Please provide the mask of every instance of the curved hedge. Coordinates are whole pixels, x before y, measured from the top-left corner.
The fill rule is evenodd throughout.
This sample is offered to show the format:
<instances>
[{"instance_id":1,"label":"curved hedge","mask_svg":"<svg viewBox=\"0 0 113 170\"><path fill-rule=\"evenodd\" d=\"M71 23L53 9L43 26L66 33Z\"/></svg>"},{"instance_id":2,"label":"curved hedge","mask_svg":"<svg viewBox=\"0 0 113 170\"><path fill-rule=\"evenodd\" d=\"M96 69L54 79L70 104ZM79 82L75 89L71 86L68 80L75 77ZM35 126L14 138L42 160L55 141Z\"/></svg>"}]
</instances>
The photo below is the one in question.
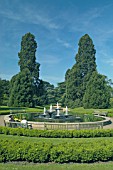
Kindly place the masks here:
<instances>
[{"instance_id":1,"label":"curved hedge","mask_svg":"<svg viewBox=\"0 0 113 170\"><path fill-rule=\"evenodd\" d=\"M0 162L19 161L24 161L37 163L46 162L58 162L58 163L75 162L82 163L87 162L87 163L99 161L112 161L113 159L113 142L107 141L102 140L97 143L94 141L86 142L82 141L78 142L63 143L55 145L54 145L50 143L23 141L19 141L12 139L11 140L1 139L0 142Z\"/></svg>"},{"instance_id":2,"label":"curved hedge","mask_svg":"<svg viewBox=\"0 0 113 170\"><path fill-rule=\"evenodd\" d=\"M16 128L4 127L0 127L0 134L13 135L23 136L36 137L54 138L84 138L101 137L113 137L113 129L98 129L90 130L92 129L88 130L40 130L32 129Z\"/></svg>"}]
</instances>

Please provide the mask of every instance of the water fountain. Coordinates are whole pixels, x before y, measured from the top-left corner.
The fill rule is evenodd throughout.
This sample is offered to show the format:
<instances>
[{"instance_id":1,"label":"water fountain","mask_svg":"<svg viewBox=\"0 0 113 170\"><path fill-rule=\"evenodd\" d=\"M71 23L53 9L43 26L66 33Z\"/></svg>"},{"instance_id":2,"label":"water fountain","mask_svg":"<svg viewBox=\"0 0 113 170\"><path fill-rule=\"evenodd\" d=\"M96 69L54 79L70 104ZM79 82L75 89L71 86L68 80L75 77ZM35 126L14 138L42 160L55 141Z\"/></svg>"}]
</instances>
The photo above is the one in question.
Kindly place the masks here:
<instances>
[{"instance_id":1,"label":"water fountain","mask_svg":"<svg viewBox=\"0 0 113 170\"><path fill-rule=\"evenodd\" d=\"M44 125L44 127L43 127L45 129L45 127L48 129L49 127L51 130L52 128L55 129L53 127L56 126L56 128L58 128L58 129L61 128L62 129L63 128L64 129L64 125L67 130L67 126L68 126L68 129L72 128L72 129L75 128L75 125L74 125L74 127L73 127L73 124L77 124L77 128L78 128L78 122L79 124L82 124L81 126L83 126L84 123L84 117L85 117L83 114L81 115L76 113L74 116L73 113L71 114L70 111L69 111L67 106L65 108L61 108L61 106L59 105L58 101L57 104L55 106L50 105L50 107L48 108L48 110L44 107L43 113L31 113L31 116L29 116L30 117L30 119L28 119L28 121L33 121L36 122L36 124L38 124L38 127L40 125L42 127ZM87 115L89 120L89 116L90 116L90 117L93 118L91 117L92 115ZM48 123L48 127L46 127ZM42 124L40 122L43 122ZM29 115L30 115L30 112ZM62 128L61 128L62 125ZM46 124L46 126L45 125ZM87 123L88 124L88 123Z\"/></svg>"},{"instance_id":2,"label":"water fountain","mask_svg":"<svg viewBox=\"0 0 113 170\"><path fill-rule=\"evenodd\" d=\"M55 116L59 117L60 115L60 111L61 110L57 109L57 115Z\"/></svg>"},{"instance_id":3,"label":"water fountain","mask_svg":"<svg viewBox=\"0 0 113 170\"><path fill-rule=\"evenodd\" d=\"M65 117L68 117L68 107L66 105L65 113Z\"/></svg>"},{"instance_id":4,"label":"water fountain","mask_svg":"<svg viewBox=\"0 0 113 170\"><path fill-rule=\"evenodd\" d=\"M51 104L50 106L50 110L48 111L52 112L53 111L52 106Z\"/></svg>"},{"instance_id":5,"label":"water fountain","mask_svg":"<svg viewBox=\"0 0 113 170\"><path fill-rule=\"evenodd\" d=\"M57 101L57 105L56 112L57 112L56 116L59 117L60 115L60 109Z\"/></svg>"},{"instance_id":6,"label":"water fountain","mask_svg":"<svg viewBox=\"0 0 113 170\"><path fill-rule=\"evenodd\" d=\"M46 119L46 121L51 119L52 122L52 120L55 121L56 120L66 122L64 121L68 121L68 118L72 118L72 116L68 114L68 108L66 105L65 112L66 113L63 113L63 109L61 107L58 102L57 102L56 106L52 106L52 104L51 104L49 109L47 111L45 107L44 108L43 114L39 114L39 116L36 116L42 119L44 119L44 122Z\"/></svg>"},{"instance_id":7,"label":"water fountain","mask_svg":"<svg viewBox=\"0 0 113 170\"><path fill-rule=\"evenodd\" d=\"M33 125L36 121L36 125L40 126L41 129L43 126L43 129L47 128L48 129L55 129L53 128L60 129L71 129L69 128L74 129L77 125L77 129L78 129L78 125L82 127L84 125L85 127L85 122L87 120L83 118L85 117L85 118L87 117L82 114L72 113L71 115L70 111L67 106L65 108L61 108L61 107L57 101L57 103L55 106L49 105L51 106L47 109L44 107L43 113L32 113L30 114L29 112L29 117L27 117L25 118L29 121L33 121ZM92 115L87 115L88 117L87 119L91 118L90 120L92 121ZM26 112L26 116L28 115ZM88 123L88 122L86 124L90 125ZM96 120L98 121L97 118Z\"/></svg>"},{"instance_id":8,"label":"water fountain","mask_svg":"<svg viewBox=\"0 0 113 170\"><path fill-rule=\"evenodd\" d=\"M68 109L67 105L66 108L61 108L61 107L57 101L57 104L54 106L50 105L50 107L47 111L45 107L44 108L44 113L39 115L39 119L40 118L42 119L38 121L42 121L43 118L43 121L59 122L71 122L75 121L75 116L72 115L68 113ZM66 111L63 111L64 110Z\"/></svg>"},{"instance_id":9,"label":"water fountain","mask_svg":"<svg viewBox=\"0 0 113 170\"><path fill-rule=\"evenodd\" d=\"M49 114L49 119L53 119L52 118L54 112L52 104L51 106L50 104L50 108L51 109L47 110L48 116Z\"/></svg>"},{"instance_id":10,"label":"water fountain","mask_svg":"<svg viewBox=\"0 0 113 170\"><path fill-rule=\"evenodd\" d=\"M46 108L44 106L44 111L43 115L46 116Z\"/></svg>"}]
</instances>

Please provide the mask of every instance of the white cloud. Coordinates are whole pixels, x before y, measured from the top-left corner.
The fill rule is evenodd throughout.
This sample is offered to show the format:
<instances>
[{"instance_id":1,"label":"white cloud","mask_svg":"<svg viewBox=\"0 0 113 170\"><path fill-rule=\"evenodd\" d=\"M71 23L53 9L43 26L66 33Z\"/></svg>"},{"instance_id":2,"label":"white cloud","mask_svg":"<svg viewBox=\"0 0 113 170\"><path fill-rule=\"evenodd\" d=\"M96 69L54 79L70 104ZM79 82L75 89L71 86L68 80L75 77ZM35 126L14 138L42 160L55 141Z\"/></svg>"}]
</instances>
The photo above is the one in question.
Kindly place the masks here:
<instances>
[{"instance_id":1,"label":"white cloud","mask_svg":"<svg viewBox=\"0 0 113 170\"><path fill-rule=\"evenodd\" d=\"M74 31L81 32L86 32L86 33L90 31L91 29L92 31L95 30L96 26L95 24L94 26L94 22L95 20L100 18L101 16L101 10L97 8L93 8L95 9L92 9L89 11L83 14L84 13L80 14L78 12L78 16L74 19L74 22L72 21L73 19L72 17L71 21L70 25L71 23L71 25L69 29L71 29L69 30L76 32Z\"/></svg>"},{"instance_id":2,"label":"white cloud","mask_svg":"<svg viewBox=\"0 0 113 170\"><path fill-rule=\"evenodd\" d=\"M58 29L59 27L56 23L55 24L49 16L48 17L46 13L46 16L44 12L43 14L42 12L38 10L39 11L34 11L30 9L28 8L30 7L26 8L24 12L25 12L25 19L27 19L27 21L34 24L38 24L39 25L40 24L45 27L51 29Z\"/></svg>"},{"instance_id":3,"label":"white cloud","mask_svg":"<svg viewBox=\"0 0 113 170\"><path fill-rule=\"evenodd\" d=\"M64 41L65 40L61 40L60 38L58 38L55 40L63 46L67 48L71 48L72 47L69 43Z\"/></svg>"},{"instance_id":4,"label":"white cloud","mask_svg":"<svg viewBox=\"0 0 113 170\"><path fill-rule=\"evenodd\" d=\"M21 11L20 9L21 12L17 13L19 12L15 13L14 11L8 10L4 10L0 9L0 15L2 15L2 16L7 18L13 20L20 22L29 23L34 24L41 25L48 29L57 29L59 28L58 24L54 23L56 22L53 22L51 18L40 11L38 9L37 11L33 10L29 7L26 8L20 7Z\"/></svg>"}]
</instances>

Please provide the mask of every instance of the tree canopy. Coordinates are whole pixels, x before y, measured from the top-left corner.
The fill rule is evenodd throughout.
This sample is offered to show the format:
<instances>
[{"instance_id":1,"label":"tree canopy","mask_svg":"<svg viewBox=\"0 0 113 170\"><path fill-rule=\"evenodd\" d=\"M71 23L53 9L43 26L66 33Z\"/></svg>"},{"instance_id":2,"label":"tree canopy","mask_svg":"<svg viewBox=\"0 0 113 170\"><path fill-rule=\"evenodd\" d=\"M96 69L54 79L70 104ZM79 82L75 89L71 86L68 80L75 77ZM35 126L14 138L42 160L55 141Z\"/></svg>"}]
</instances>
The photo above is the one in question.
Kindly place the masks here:
<instances>
[{"instance_id":1,"label":"tree canopy","mask_svg":"<svg viewBox=\"0 0 113 170\"><path fill-rule=\"evenodd\" d=\"M77 53L75 58L76 62L73 66L72 69L68 70L67 69L66 76L66 84L67 98L68 104L69 106L73 105L74 107L83 106L83 98L86 88L88 82L91 75L92 75L93 71L96 71L96 64L95 59L96 61L95 55L96 51L94 47L92 39L90 38L88 34L85 34L79 41L79 46L78 53Z\"/></svg>"},{"instance_id":2,"label":"tree canopy","mask_svg":"<svg viewBox=\"0 0 113 170\"><path fill-rule=\"evenodd\" d=\"M19 60L20 72L15 76L12 78L11 83L10 97L9 104L15 106L25 106L34 107L36 102L35 100L34 102L34 97L35 99L37 95L38 97L38 88L40 83L39 76L39 68L40 64L36 62L36 54L37 43L36 43L34 35L30 34L32 33L26 33L22 38L21 45L21 49L19 53L18 52Z\"/></svg>"},{"instance_id":3,"label":"tree canopy","mask_svg":"<svg viewBox=\"0 0 113 170\"><path fill-rule=\"evenodd\" d=\"M86 34L80 38L78 45L78 51L75 57L75 63L72 68L67 70L65 76L65 82L60 82L56 88L48 82L39 79L39 71L40 64L36 62L36 55L37 43L33 34L27 33L22 37L21 44L21 48L18 54L19 59L18 63L20 67L20 72L16 75L13 76L10 82L10 90L9 87L9 82L0 80L0 104L6 104L9 96L9 105L12 106L23 107L21 106L30 107L34 107L38 105L54 104L54 103L58 102L62 103L62 105L70 107L74 107L95 108L109 108L111 94L113 94L110 84L106 76L99 74L96 67L96 56L95 58L96 51L92 40L88 34Z\"/></svg>"},{"instance_id":4,"label":"tree canopy","mask_svg":"<svg viewBox=\"0 0 113 170\"><path fill-rule=\"evenodd\" d=\"M110 91L110 87L107 83L106 78L106 76L100 74L95 71L92 75L87 85L87 86L83 99L83 104L84 108L108 108L110 104L110 95L111 97Z\"/></svg>"}]
</instances>

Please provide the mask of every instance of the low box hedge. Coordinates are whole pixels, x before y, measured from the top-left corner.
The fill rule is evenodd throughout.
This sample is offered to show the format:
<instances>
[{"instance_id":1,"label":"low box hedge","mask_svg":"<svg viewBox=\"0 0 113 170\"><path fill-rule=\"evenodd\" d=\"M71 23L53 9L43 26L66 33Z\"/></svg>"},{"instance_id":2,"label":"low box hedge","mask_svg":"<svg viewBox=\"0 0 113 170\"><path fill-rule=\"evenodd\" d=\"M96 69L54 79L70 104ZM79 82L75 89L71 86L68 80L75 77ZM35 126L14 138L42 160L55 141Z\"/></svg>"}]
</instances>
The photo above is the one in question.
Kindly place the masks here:
<instances>
[{"instance_id":1,"label":"low box hedge","mask_svg":"<svg viewBox=\"0 0 113 170\"><path fill-rule=\"evenodd\" d=\"M67 163L70 162L83 163L87 162L88 163L100 161L113 161L113 142L101 140L97 143L93 140L89 142L85 141L84 140L79 142L78 139L76 142L62 143L56 144L54 145L50 143L40 142L22 141L18 141L12 138L13 139L0 139L0 162L23 161L38 163L47 162Z\"/></svg>"},{"instance_id":2,"label":"low box hedge","mask_svg":"<svg viewBox=\"0 0 113 170\"><path fill-rule=\"evenodd\" d=\"M4 127L0 127L0 134L13 135L23 136L36 137L54 138L84 138L101 137L113 137L113 129L98 129L90 130L92 129L88 130L40 130L32 129L16 128Z\"/></svg>"}]
</instances>

